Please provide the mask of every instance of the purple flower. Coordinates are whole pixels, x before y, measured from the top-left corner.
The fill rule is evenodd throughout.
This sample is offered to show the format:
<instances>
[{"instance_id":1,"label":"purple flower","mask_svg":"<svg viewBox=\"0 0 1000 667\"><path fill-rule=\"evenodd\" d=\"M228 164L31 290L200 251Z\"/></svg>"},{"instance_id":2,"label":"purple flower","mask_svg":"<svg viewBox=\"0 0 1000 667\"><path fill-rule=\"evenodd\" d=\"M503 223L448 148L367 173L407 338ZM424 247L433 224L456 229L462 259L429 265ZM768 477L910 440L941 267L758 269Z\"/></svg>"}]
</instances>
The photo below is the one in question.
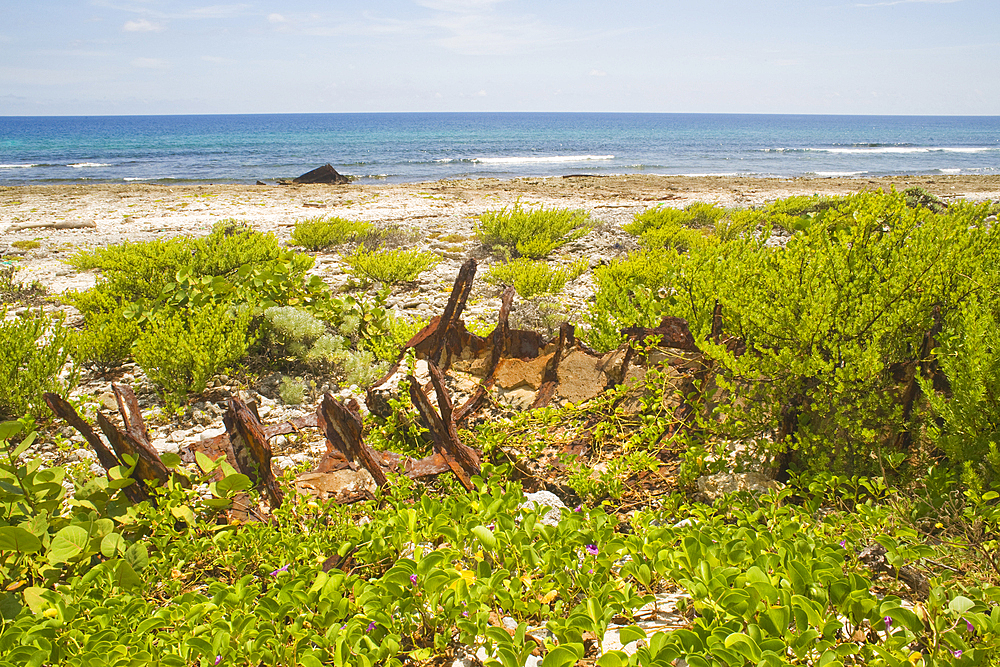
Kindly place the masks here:
<instances>
[{"instance_id":1,"label":"purple flower","mask_svg":"<svg viewBox=\"0 0 1000 667\"><path fill-rule=\"evenodd\" d=\"M215 665L219 665L222 659L221 655L217 655L214 663Z\"/></svg>"},{"instance_id":2,"label":"purple flower","mask_svg":"<svg viewBox=\"0 0 1000 667\"><path fill-rule=\"evenodd\" d=\"M376 623L372 620L367 627L366 632L369 633L373 631L376 627Z\"/></svg>"},{"instance_id":3,"label":"purple flower","mask_svg":"<svg viewBox=\"0 0 1000 667\"><path fill-rule=\"evenodd\" d=\"M839 545L843 548L847 547L846 546L846 540L841 540L839 543Z\"/></svg>"},{"instance_id":4,"label":"purple flower","mask_svg":"<svg viewBox=\"0 0 1000 667\"><path fill-rule=\"evenodd\" d=\"M962 656L963 652L962 650L954 650L953 653L954 657L959 658Z\"/></svg>"},{"instance_id":5,"label":"purple flower","mask_svg":"<svg viewBox=\"0 0 1000 667\"><path fill-rule=\"evenodd\" d=\"M573 511L578 513L582 511L582 505L578 505Z\"/></svg>"},{"instance_id":6,"label":"purple flower","mask_svg":"<svg viewBox=\"0 0 1000 667\"><path fill-rule=\"evenodd\" d=\"M584 547L587 553L592 556L597 556L599 553L599 548L593 544L589 544Z\"/></svg>"},{"instance_id":7,"label":"purple flower","mask_svg":"<svg viewBox=\"0 0 1000 667\"><path fill-rule=\"evenodd\" d=\"M270 573L272 577L273 576L277 576L279 572L287 572L289 569L289 565L284 565L284 566L277 569Z\"/></svg>"},{"instance_id":8,"label":"purple flower","mask_svg":"<svg viewBox=\"0 0 1000 667\"><path fill-rule=\"evenodd\" d=\"M410 578L411 583L415 585L417 581L418 578L416 574L411 574L409 578Z\"/></svg>"},{"instance_id":9,"label":"purple flower","mask_svg":"<svg viewBox=\"0 0 1000 667\"><path fill-rule=\"evenodd\" d=\"M461 614L462 617L467 618L469 615L468 611L463 611Z\"/></svg>"},{"instance_id":10,"label":"purple flower","mask_svg":"<svg viewBox=\"0 0 1000 667\"><path fill-rule=\"evenodd\" d=\"M975 630L974 626L970 621L966 619L967 630L968 632L972 632Z\"/></svg>"},{"instance_id":11,"label":"purple flower","mask_svg":"<svg viewBox=\"0 0 1000 667\"><path fill-rule=\"evenodd\" d=\"M588 574L593 574L594 570L593 569L589 569L591 570L588 570Z\"/></svg>"},{"instance_id":12,"label":"purple flower","mask_svg":"<svg viewBox=\"0 0 1000 667\"><path fill-rule=\"evenodd\" d=\"M884 621L885 629L888 632L892 626L892 618L889 616L885 616L883 620Z\"/></svg>"}]
</instances>

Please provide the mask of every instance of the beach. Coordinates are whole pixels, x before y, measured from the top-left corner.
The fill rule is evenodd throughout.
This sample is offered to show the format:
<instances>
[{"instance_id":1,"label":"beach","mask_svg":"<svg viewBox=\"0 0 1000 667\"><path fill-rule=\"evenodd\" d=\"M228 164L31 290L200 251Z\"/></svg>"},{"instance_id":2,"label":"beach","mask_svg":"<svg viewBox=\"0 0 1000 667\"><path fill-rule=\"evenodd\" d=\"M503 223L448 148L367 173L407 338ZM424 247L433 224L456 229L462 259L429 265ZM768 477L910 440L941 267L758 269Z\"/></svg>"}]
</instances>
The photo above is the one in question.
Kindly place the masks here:
<instances>
[{"instance_id":1,"label":"beach","mask_svg":"<svg viewBox=\"0 0 1000 667\"><path fill-rule=\"evenodd\" d=\"M295 222L321 216L335 216L409 228L426 235L459 234L471 236L476 216L486 211L516 204L585 209L602 225L603 235L613 237L615 229L641 211L660 205L682 207L694 202L707 202L729 207L751 207L795 195L837 195L881 189L920 187L948 202L960 199L979 201L1000 199L1000 176L906 176L879 178L820 178L692 177L643 175L601 176L572 176L502 180L489 178L378 185L200 185L102 184L0 187L0 249L8 260L19 255L19 281L39 281L53 293L89 287L95 276L73 272L62 260L77 249L169 236L206 234L217 221L234 217L287 242ZM39 247L28 252L11 247L12 242L38 240Z\"/></svg>"}]
</instances>

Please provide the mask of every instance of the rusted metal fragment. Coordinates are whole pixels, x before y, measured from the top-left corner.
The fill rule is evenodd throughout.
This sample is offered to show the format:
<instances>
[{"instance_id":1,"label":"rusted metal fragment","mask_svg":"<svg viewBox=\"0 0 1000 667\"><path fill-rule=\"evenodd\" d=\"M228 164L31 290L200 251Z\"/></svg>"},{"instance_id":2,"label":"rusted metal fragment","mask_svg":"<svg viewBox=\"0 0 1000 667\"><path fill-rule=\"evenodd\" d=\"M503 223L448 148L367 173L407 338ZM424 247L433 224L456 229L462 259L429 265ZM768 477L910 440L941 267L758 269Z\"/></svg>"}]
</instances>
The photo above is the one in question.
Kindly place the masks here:
<instances>
[{"instance_id":1,"label":"rusted metal fragment","mask_svg":"<svg viewBox=\"0 0 1000 667\"><path fill-rule=\"evenodd\" d=\"M332 447L342 453L350 463L359 462L372 476L379 487L384 486L388 481L385 473L372 450L362 440L362 420L357 402L351 399L344 403L334 399L330 393L325 393L317 414L317 422Z\"/></svg>"},{"instance_id":2,"label":"rusted metal fragment","mask_svg":"<svg viewBox=\"0 0 1000 667\"><path fill-rule=\"evenodd\" d=\"M122 432L102 413L98 411L96 416L99 426L115 451L119 460L124 461L126 455L134 459L136 463L132 476L138 480L146 480L164 483L169 479L170 474L157 453L150 444L135 437L132 431Z\"/></svg>"},{"instance_id":3,"label":"rusted metal fragment","mask_svg":"<svg viewBox=\"0 0 1000 667\"><path fill-rule=\"evenodd\" d=\"M221 456L225 456L227 460L232 466L237 467L237 463L227 432L222 434L190 444L180 452L182 461L186 463L195 463L195 452L199 451L215 460ZM314 413L280 423L263 426L265 438L269 440L278 435L299 432L304 429L317 427L317 417ZM222 475L221 471L217 469L216 473L217 479L221 479Z\"/></svg>"},{"instance_id":4,"label":"rusted metal fragment","mask_svg":"<svg viewBox=\"0 0 1000 667\"><path fill-rule=\"evenodd\" d=\"M442 455L435 453L430 456L418 460L410 459L406 459L404 463L405 467L405 474L409 477L414 479L436 475L450 471L451 467Z\"/></svg>"},{"instance_id":5,"label":"rusted metal fragment","mask_svg":"<svg viewBox=\"0 0 1000 667\"><path fill-rule=\"evenodd\" d=\"M126 432L150 446L151 440L149 433L143 418L140 406L132 388L127 385L112 383L111 385Z\"/></svg>"},{"instance_id":6,"label":"rusted metal fragment","mask_svg":"<svg viewBox=\"0 0 1000 667\"><path fill-rule=\"evenodd\" d=\"M558 368L568 341L574 338L574 327L565 321L560 327L559 337L556 349L545 368L542 379L542 383L536 394L534 402L531 407L535 409L547 406L551 401L556 391L558 380Z\"/></svg>"},{"instance_id":7,"label":"rusted metal fragment","mask_svg":"<svg viewBox=\"0 0 1000 667\"><path fill-rule=\"evenodd\" d=\"M427 357L430 362L447 369L450 364L450 356L442 361L442 355L446 349L449 333L456 330L469 295L471 291L477 267L476 260L471 258L464 263L459 271L448 302L442 315Z\"/></svg>"},{"instance_id":8,"label":"rusted metal fragment","mask_svg":"<svg viewBox=\"0 0 1000 667\"><path fill-rule=\"evenodd\" d=\"M441 412L440 416L434 408L414 377L409 375L409 389L411 400L429 431L436 453L442 457L465 488L472 490L471 476L480 473L478 454L460 443L457 436L457 431L453 417L451 401L444 384L441 372L434 363L428 363L429 370Z\"/></svg>"},{"instance_id":9,"label":"rusted metal fragment","mask_svg":"<svg viewBox=\"0 0 1000 667\"><path fill-rule=\"evenodd\" d=\"M454 416L456 423L463 423L472 412L478 409L481 403L495 383L497 366L506 347L510 335L509 316L515 292L514 287L507 287L504 291L501 298L501 306L498 316L498 321L490 337L492 348L490 356L483 379L475 393L461 406L455 411Z\"/></svg>"},{"instance_id":10,"label":"rusted metal fragment","mask_svg":"<svg viewBox=\"0 0 1000 667\"><path fill-rule=\"evenodd\" d=\"M68 423L81 433L94 450L100 462L107 472L123 463L116 454L109 449L95 432L91 426L78 415L72 405L55 393L44 393L43 398L54 414ZM137 482L123 488L123 492L128 499L135 504L150 498L144 486Z\"/></svg>"},{"instance_id":11,"label":"rusted metal fragment","mask_svg":"<svg viewBox=\"0 0 1000 667\"><path fill-rule=\"evenodd\" d=\"M249 477L254 484L264 492L272 509L280 506L283 500L283 493L276 481L271 466L272 452L259 419L244 402L237 398L231 398L228 402L228 410L224 416L224 420L232 450L236 463L236 469Z\"/></svg>"}]
</instances>

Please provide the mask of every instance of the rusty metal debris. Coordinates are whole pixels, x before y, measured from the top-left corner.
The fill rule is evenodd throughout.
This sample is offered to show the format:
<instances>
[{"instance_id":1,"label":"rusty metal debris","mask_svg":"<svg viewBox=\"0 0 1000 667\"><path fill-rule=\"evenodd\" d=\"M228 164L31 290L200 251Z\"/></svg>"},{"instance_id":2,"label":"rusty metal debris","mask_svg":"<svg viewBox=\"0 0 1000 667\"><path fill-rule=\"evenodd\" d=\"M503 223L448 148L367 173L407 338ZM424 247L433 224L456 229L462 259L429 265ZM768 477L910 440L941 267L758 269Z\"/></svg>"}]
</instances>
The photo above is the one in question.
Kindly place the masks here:
<instances>
[{"instance_id":1,"label":"rusty metal debris","mask_svg":"<svg viewBox=\"0 0 1000 667\"><path fill-rule=\"evenodd\" d=\"M387 417L391 398L405 380L409 396L434 447L431 455L420 460L372 449L364 440L360 407L353 398L345 402L325 393L315 414L273 425L262 425L254 404L230 397L224 419L227 433L192 444L181 453L182 460L192 464L198 451L215 460L224 455L234 469L248 476L273 510L282 503L283 495L272 470L271 437L317 427L326 437L327 453L312 472L298 476L296 486L301 490L332 495L339 489L338 501L350 502L372 496L373 489L388 484L391 471L418 478L452 472L467 489L473 488L472 478L480 473L480 453L460 441L457 429L489 407L505 402L517 409L541 408L556 401L578 403L640 376L646 366L654 362L674 369L680 397L675 413L681 426L693 422L693 406L685 394L700 386L708 371L685 320L668 316L655 328L631 327L622 331L629 341L619 349L601 356L576 339L574 326L564 322L556 339L547 342L538 332L510 329L509 317L514 297L513 287L504 290L496 327L487 338L468 332L461 317L470 294L477 265L471 258L461 267L446 308L407 343L393 368L367 392L368 408ZM98 411L97 420L113 452L67 402L52 393L45 396L53 412L83 433L106 469L122 464L126 455L137 462L131 474L139 482L124 489L133 503L150 498L144 480L162 484L171 476L152 446L134 394L127 386L113 384L123 428ZM245 520L249 498L237 498L229 520ZM647 340L655 349L673 348L673 354L658 357L635 351ZM713 340L720 343L721 319L718 305L713 319ZM418 368L407 367L411 354ZM465 397L455 408L455 396Z\"/></svg>"}]
</instances>

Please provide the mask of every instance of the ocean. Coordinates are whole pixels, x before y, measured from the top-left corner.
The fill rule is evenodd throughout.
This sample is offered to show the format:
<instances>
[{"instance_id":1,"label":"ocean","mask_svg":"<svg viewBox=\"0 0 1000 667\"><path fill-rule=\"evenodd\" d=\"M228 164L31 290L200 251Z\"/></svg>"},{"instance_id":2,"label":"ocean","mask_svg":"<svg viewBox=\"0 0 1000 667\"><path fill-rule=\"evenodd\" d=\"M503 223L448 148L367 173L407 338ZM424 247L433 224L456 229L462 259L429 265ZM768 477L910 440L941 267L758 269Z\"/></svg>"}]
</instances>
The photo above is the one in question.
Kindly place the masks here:
<instances>
[{"instance_id":1,"label":"ocean","mask_svg":"<svg viewBox=\"0 0 1000 667\"><path fill-rule=\"evenodd\" d=\"M911 174L1000 174L1000 117L759 115L581 113L374 113L362 114L195 115L76 117L0 117L0 185L145 182L166 184L247 183L292 178L329 162L340 172L368 183L487 177L503 179L588 174L740 175L766 177L824 176L863 177Z\"/></svg>"}]
</instances>

